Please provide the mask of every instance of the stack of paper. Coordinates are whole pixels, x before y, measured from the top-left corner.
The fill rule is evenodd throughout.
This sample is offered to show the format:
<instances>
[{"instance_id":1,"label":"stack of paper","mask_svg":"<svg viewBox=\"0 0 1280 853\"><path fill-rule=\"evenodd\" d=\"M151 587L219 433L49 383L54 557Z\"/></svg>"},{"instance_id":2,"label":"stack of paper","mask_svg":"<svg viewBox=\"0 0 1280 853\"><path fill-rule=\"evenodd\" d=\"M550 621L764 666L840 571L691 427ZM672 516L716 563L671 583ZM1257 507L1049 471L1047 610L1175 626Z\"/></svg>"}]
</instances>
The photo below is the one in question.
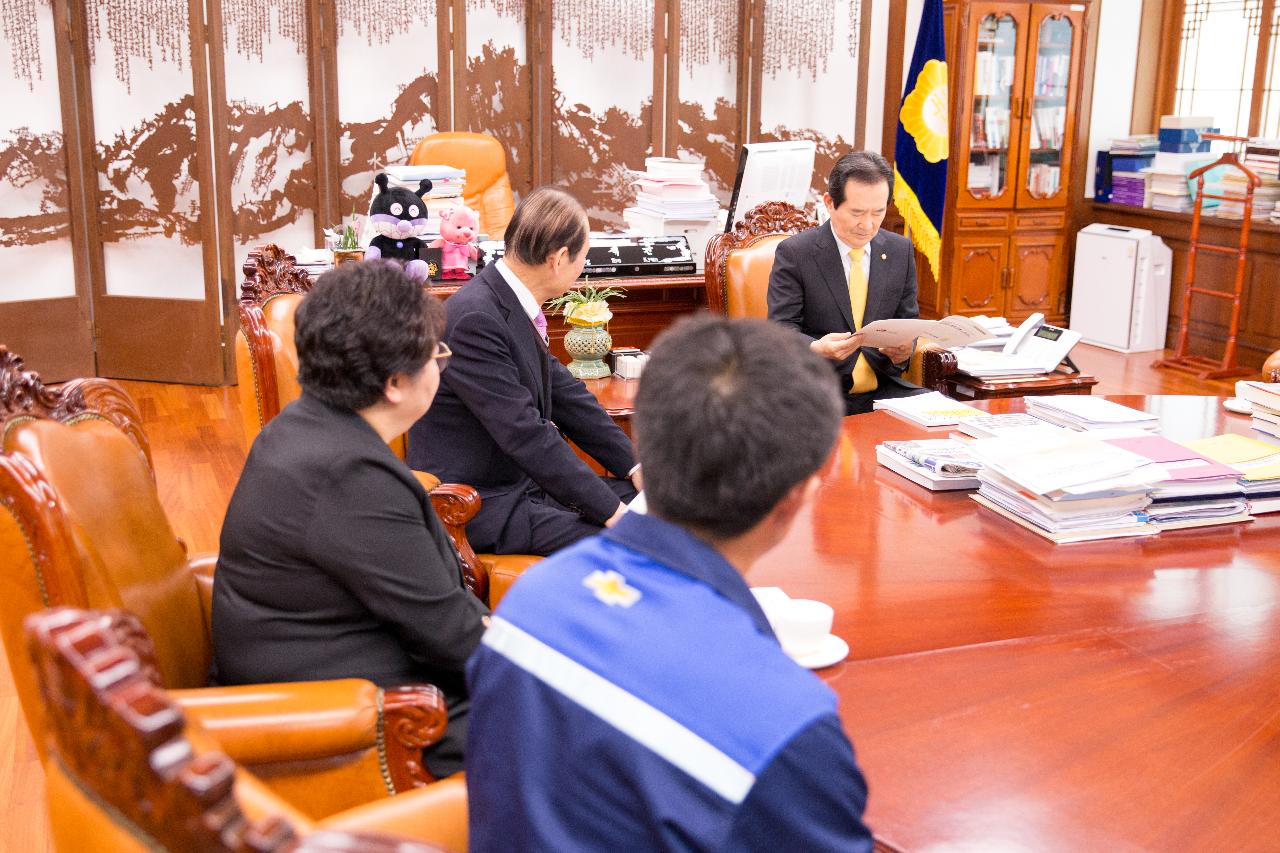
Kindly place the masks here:
<instances>
[{"instance_id":1,"label":"stack of paper","mask_svg":"<svg viewBox=\"0 0 1280 853\"><path fill-rule=\"evenodd\" d=\"M958 490L979 488L979 482L976 475L982 463L973 456L966 443L952 439L896 441L884 442L876 447L877 460L883 466L931 490Z\"/></svg>"},{"instance_id":2,"label":"stack of paper","mask_svg":"<svg viewBox=\"0 0 1280 853\"><path fill-rule=\"evenodd\" d=\"M1155 534L1161 528L1148 522L1144 512L1151 502L1147 493L1152 484L1138 472L1148 461L1141 456L1090 437L1066 431L1056 434L1040 432L972 441L970 450L985 465L979 472L980 488L974 499L991 510L1056 543L1063 543Z\"/></svg>"},{"instance_id":3,"label":"stack of paper","mask_svg":"<svg viewBox=\"0 0 1280 853\"><path fill-rule=\"evenodd\" d=\"M935 391L908 397L878 400L873 403L874 410L884 410L924 426L945 426L956 425L966 418L980 416L986 413L966 405Z\"/></svg>"},{"instance_id":4,"label":"stack of paper","mask_svg":"<svg viewBox=\"0 0 1280 853\"><path fill-rule=\"evenodd\" d=\"M422 179L432 180L432 187L423 200L427 222L426 229L418 238L428 242L440 236L441 214L443 210L464 205L463 197L466 175L465 170L443 165L397 165L384 167L388 177L388 188L404 188L416 194ZM361 234L361 244L366 246L377 234L367 216ZM369 205L381 190L374 184Z\"/></svg>"},{"instance_id":5,"label":"stack of paper","mask_svg":"<svg viewBox=\"0 0 1280 853\"><path fill-rule=\"evenodd\" d=\"M1016 329L1005 317L988 317L983 314L969 318L983 326L990 336L967 345L972 348L985 349L1001 349L1012 335Z\"/></svg>"},{"instance_id":6,"label":"stack of paper","mask_svg":"<svg viewBox=\"0 0 1280 853\"><path fill-rule=\"evenodd\" d=\"M1146 511L1149 519L1164 529L1242 522L1251 520L1242 488L1238 482L1239 472L1163 436L1147 435L1133 438L1107 438L1106 442L1141 456L1149 462L1138 472L1155 483L1150 493L1152 502Z\"/></svg>"},{"instance_id":7,"label":"stack of paper","mask_svg":"<svg viewBox=\"0 0 1280 853\"><path fill-rule=\"evenodd\" d=\"M1159 428L1159 420L1155 415L1127 407L1102 398L1085 395L1053 395L1025 397L1026 411L1043 420L1077 430L1131 428L1154 430Z\"/></svg>"},{"instance_id":8,"label":"stack of paper","mask_svg":"<svg viewBox=\"0 0 1280 853\"><path fill-rule=\"evenodd\" d=\"M295 259L295 266L305 270L312 280L316 280L319 276L333 268L333 253L329 248L308 249L292 249L291 253ZM337 237L335 233L334 237L335 241Z\"/></svg>"},{"instance_id":9,"label":"stack of paper","mask_svg":"<svg viewBox=\"0 0 1280 853\"><path fill-rule=\"evenodd\" d=\"M1221 218L1240 220L1244 217L1245 200L1248 189L1248 181L1242 172L1232 169L1221 174L1213 192L1228 196L1228 200L1221 200L1215 215ZM1251 217L1253 221L1269 219L1271 214L1280 198L1280 178L1270 176L1261 178L1262 184L1255 188L1252 195Z\"/></svg>"},{"instance_id":10,"label":"stack of paper","mask_svg":"<svg viewBox=\"0 0 1280 853\"><path fill-rule=\"evenodd\" d=\"M624 210L624 218L631 233L641 237L682 236L687 238L700 270L705 253L706 244L718 229L720 209L718 200L703 177L705 161L647 156L645 172L634 172L638 177L633 183L637 190L635 205Z\"/></svg>"},{"instance_id":11,"label":"stack of paper","mask_svg":"<svg viewBox=\"0 0 1280 853\"><path fill-rule=\"evenodd\" d=\"M1275 437L1280 437L1280 383L1240 382L1237 386L1237 394L1251 404L1253 417L1251 425L1253 429Z\"/></svg>"},{"instance_id":12,"label":"stack of paper","mask_svg":"<svg viewBox=\"0 0 1280 853\"><path fill-rule=\"evenodd\" d=\"M1226 434L1186 443L1189 448L1212 460L1229 466L1240 473L1239 483L1248 502L1251 513L1257 514L1280 511L1280 446L1236 434Z\"/></svg>"},{"instance_id":13,"label":"stack of paper","mask_svg":"<svg viewBox=\"0 0 1280 853\"><path fill-rule=\"evenodd\" d=\"M959 424L959 431L975 438L990 438L1005 435L1019 435L1029 430L1062 432L1064 428L1040 419L1032 415L1023 413L1011 413L980 416L966 419Z\"/></svg>"}]
</instances>

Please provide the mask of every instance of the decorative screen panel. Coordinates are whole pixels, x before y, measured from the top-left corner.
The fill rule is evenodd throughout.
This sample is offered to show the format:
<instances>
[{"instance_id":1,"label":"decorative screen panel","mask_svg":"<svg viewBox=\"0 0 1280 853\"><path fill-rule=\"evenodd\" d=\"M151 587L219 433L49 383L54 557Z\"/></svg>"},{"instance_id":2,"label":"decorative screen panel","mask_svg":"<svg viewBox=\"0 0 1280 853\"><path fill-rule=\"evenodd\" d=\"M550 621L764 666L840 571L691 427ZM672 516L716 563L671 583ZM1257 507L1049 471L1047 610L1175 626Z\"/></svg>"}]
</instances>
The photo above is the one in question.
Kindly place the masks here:
<instances>
[{"instance_id":1,"label":"decorative screen panel","mask_svg":"<svg viewBox=\"0 0 1280 853\"><path fill-rule=\"evenodd\" d=\"M3 0L0 4L0 103L4 104L0 126L0 266L10 271L0 282L0 303L75 296L75 285L71 243L66 154L63 140L52 10L48 0Z\"/></svg>"},{"instance_id":2,"label":"decorative screen panel","mask_svg":"<svg viewBox=\"0 0 1280 853\"><path fill-rule=\"evenodd\" d=\"M230 149L231 210L237 259L243 258L248 247L270 241L291 248L309 248L314 242L314 211L318 208L309 99L305 0L222 0L225 81Z\"/></svg>"},{"instance_id":3,"label":"decorative screen panel","mask_svg":"<svg viewBox=\"0 0 1280 853\"><path fill-rule=\"evenodd\" d=\"M205 290L200 227L201 213L196 168L197 149L187 0L141 0L127 4L101 0L91 0L85 4L89 36L90 74L94 112L95 164L98 181L98 223L104 252L107 295L204 300Z\"/></svg>"},{"instance_id":4,"label":"decorative screen panel","mask_svg":"<svg viewBox=\"0 0 1280 853\"><path fill-rule=\"evenodd\" d=\"M467 0L466 15L468 81L465 91L456 92L458 98L467 98L466 112L471 130L495 135L506 147L508 175L515 192L523 192L531 187L532 99L530 70L527 64L526 35L526 4L524 0Z\"/></svg>"},{"instance_id":5,"label":"decorative screen panel","mask_svg":"<svg viewBox=\"0 0 1280 853\"><path fill-rule=\"evenodd\" d=\"M760 124L761 140L814 139L817 145L813 190L815 200L821 198L826 179L837 158L855 147L857 105L859 40L861 27L862 0L766 0L764 11L763 73Z\"/></svg>"},{"instance_id":6,"label":"decorative screen panel","mask_svg":"<svg viewBox=\"0 0 1280 853\"><path fill-rule=\"evenodd\" d=\"M345 218L352 210L362 213L368 209L375 174L385 165L404 163L418 141L437 130L436 110L438 85L437 21L434 3L424 2L409 6L389 0L337 0L338 38L337 63L340 139L341 213Z\"/></svg>"},{"instance_id":7,"label":"decorative screen panel","mask_svg":"<svg viewBox=\"0 0 1280 853\"><path fill-rule=\"evenodd\" d=\"M678 134L676 142L679 156L704 159L707 166L705 176L723 206L728 205L736 173L739 139L739 109L737 103L737 56L740 28L738 0L681 0Z\"/></svg>"},{"instance_id":8,"label":"decorative screen panel","mask_svg":"<svg viewBox=\"0 0 1280 853\"><path fill-rule=\"evenodd\" d=\"M632 197L630 169L643 170L645 157L651 153L654 0L552 0L553 123L552 156L553 181L583 203L595 228L610 226L623 227L622 211Z\"/></svg>"}]
</instances>

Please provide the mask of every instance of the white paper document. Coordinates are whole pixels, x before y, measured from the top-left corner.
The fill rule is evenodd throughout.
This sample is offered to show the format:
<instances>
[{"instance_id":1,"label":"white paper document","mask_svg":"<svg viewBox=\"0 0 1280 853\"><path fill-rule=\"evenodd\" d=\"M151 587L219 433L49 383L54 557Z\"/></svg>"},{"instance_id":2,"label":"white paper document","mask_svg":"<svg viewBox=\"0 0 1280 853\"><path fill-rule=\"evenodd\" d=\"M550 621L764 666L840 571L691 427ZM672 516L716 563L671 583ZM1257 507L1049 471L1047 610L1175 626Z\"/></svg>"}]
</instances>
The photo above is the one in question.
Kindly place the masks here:
<instances>
[{"instance_id":1,"label":"white paper document","mask_svg":"<svg viewBox=\"0 0 1280 853\"><path fill-rule=\"evenodd\" d=\"M988 338L992 335L984 326L971 318L960 316L950 316L939 320L903 319L883 319L866 324L860 331L863 346L874 347L894 347L909 343L920 336L945 347L959 346Z\"/></svg>"}]
</instances>

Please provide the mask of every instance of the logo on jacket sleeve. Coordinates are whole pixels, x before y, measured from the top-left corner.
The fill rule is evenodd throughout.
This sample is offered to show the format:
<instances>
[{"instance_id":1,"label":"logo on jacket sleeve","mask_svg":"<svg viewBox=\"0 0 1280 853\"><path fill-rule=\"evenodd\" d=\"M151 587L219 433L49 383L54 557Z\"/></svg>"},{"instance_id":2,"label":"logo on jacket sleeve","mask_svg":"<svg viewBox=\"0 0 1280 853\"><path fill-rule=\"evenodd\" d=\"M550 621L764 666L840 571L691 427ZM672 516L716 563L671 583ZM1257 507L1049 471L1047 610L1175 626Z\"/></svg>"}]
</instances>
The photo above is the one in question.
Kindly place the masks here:
<instances>
[{"instance_id":1,"label":"logo on jacket sleeve","mask_svg":"<svg viewBox=\"0 0 1280 853\"><path fill-rule=\"evenodd\" d=\"M625 578L614 570L605 571L595 570L583 580L583 585L592 590L596 598L611 606L630 607L640 599L642 594L635 588L628 585Z\"/></svg>"}]
</instances>

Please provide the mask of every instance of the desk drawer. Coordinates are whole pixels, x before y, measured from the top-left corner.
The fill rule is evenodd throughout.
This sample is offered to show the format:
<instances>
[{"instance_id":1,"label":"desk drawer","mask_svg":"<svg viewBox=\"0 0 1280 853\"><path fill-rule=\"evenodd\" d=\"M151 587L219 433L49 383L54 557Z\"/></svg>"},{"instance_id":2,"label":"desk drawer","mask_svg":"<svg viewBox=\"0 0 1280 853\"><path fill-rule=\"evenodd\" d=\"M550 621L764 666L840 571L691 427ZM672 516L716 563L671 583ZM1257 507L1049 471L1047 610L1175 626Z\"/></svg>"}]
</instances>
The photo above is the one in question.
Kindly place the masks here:
<instances>
[{"instance_id":1,"label":"desk drawer","mask_svg":"<svg viewBox=\"0 0 1280 853\"><path fill-rule=\"evenodd\" d=\"M1064 228L1066 219L1065 211L1053 212L1017 213L1017 230L1033 229L1052 230L1060 230Z\"/></svg>"},{"instance_id":2,"label":"desk drawer","mask_svg":"<svg viewBox=\"0 0 1280 853\"><path fill-rule=\"evenodd\" d=\"M1009 226L1009 215L1002 213L959 213L957 217L957 228L961 230L980 231L1007 230Z\"/></svg>"}]
</instances>

